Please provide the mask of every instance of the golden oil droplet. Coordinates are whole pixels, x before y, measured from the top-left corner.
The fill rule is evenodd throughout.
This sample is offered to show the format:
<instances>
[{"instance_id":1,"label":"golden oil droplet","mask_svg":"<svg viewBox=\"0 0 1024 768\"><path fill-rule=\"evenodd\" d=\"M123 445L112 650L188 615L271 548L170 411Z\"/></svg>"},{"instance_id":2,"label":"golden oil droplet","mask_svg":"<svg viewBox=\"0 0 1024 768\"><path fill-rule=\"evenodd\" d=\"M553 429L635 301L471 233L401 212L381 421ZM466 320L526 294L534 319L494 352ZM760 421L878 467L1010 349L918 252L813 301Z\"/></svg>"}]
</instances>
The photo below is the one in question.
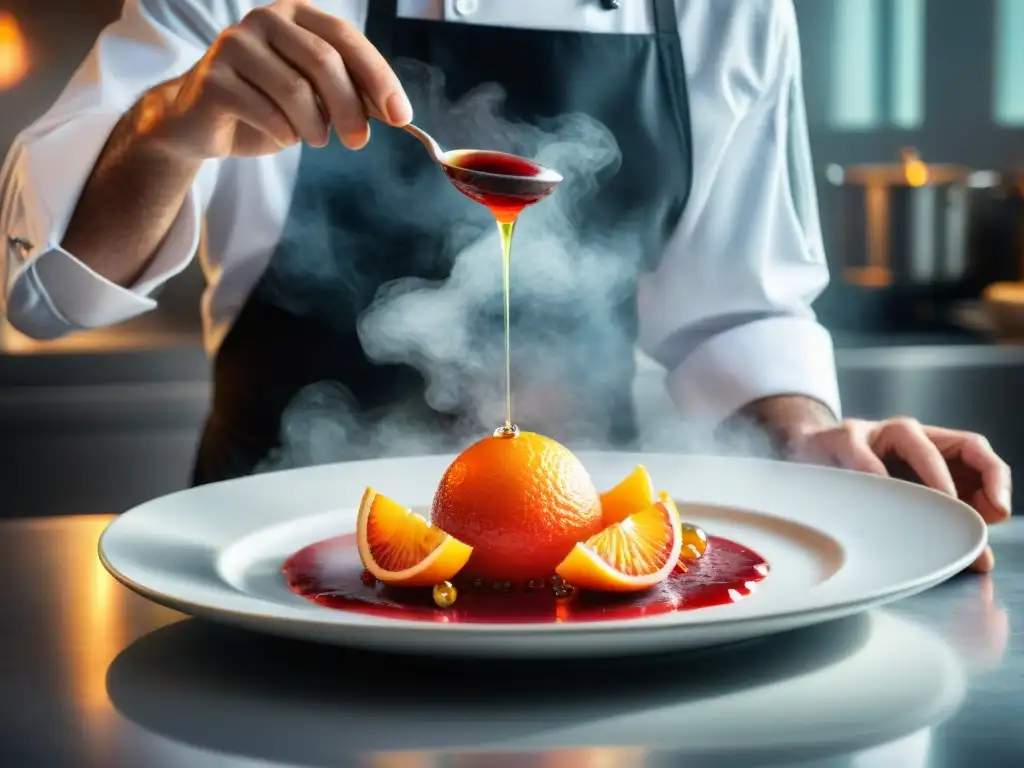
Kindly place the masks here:
<instances>
[{"instance_id":1,"label":"golden oil droplet","mask_svg":"<svg viewBox=\"0 0 1024 768\"><path fill-rule=\"evenodd\" d=\"M700 558L706 551L708 542L706 533L698 526L687 524L682 524L682 549L684 554L682 556L691 561Z\"/></svg>"},{"instance_id":2,"label":"golden oil droplet","mask_svg":"<svg viewBox=\"0 0 1024 768\"><path fill-rule=\"evenodd\" d=\"M686 544L681 548L680 557L684 561L694 562L700 558L702 554L691 544Z\"/></svg>"},{"instance_id":3,"label":"golden oil droplet","mask_svg":"<svg viewBox=\"0 0 1024 768\"><path fill-rule=\"evenodd\" d=\"M494 437L498 437L513 438L518 436L519 432L518 426L509 422L507 422L496 429L493 434Z\"/></svg>"},{"instance_id":4,"label":"golden oil droplet","mask_svg":"<svg viewBox=\"0 0 1024 768\"><path fill-rule=\"evenodd\" d=\"M457 596L457 590L450 582L446 581L434 585L432 592L433 599L436 605L441 608L448 608L456 602Z\"/></svg>"}]
</instances>

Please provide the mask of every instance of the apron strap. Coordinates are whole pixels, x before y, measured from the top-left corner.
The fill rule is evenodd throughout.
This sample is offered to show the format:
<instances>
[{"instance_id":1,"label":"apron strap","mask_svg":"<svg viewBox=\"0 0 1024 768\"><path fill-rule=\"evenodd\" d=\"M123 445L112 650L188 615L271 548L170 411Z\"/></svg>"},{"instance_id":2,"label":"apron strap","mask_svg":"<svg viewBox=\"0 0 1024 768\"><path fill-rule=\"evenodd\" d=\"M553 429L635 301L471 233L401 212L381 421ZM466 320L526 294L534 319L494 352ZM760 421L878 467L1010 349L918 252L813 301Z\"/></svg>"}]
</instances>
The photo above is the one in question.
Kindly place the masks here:
<instances>
[{"instance_id":1,"label":"apron strap","mask_svg":"<svg viewBox=\"0 0 1024 768\"><path fill-rule=\"evenodd\" d=\"M393 32L394 22L397 16L397 0L366 0L368 7L364 33L368 40L375 46L385 59L390 60L392 51Z\"/></svg>"},{"instance_id":2,"label":"apron strap","mask_svg":"<svg viewBox=\"0 0 1024 768\"><path fill-rule=\"evenodd\" d=\"M654 20L656 33L660 36L665 36L672 35L679 41L679 23L676 6L676 0L654 0Z\"/></svg>"},{"instance_id":3,"label":"apron strap","mask_svg":"<svg viewBox=\"0 0 1024 768\"><path fill-rule=\"evenodd\" d=\"M668 108L672 114L677 140L684 149L687 156L687 169L691 174L693 169L692 143L690 139L690 120L688 92L678 13L675 0L653 0L655 29L660 54L659 59L662 75L667 85ZM673 216L671 220L678 220L689 197L690 190L689 187L679 207L678 216ZM664 236L669 237L670 233L665 231Z\"/></svg>"}]
</instances>

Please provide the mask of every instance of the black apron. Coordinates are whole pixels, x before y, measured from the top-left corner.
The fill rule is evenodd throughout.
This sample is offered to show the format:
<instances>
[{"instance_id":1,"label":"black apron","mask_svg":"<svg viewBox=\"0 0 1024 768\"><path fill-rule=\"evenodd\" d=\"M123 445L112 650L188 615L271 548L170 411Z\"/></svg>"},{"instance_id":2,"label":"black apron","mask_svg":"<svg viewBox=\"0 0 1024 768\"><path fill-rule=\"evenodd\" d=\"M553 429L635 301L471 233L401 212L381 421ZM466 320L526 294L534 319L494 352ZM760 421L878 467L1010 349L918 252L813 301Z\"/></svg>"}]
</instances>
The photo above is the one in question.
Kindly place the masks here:
<instances>
[{"instance_id":1,"label":"black apron","mask_svg":"<svg viewBox=\"0 0 1024 768\"><path fill-rule=\"evenodd\" d=\"M199 448L193 482L200 484L273 469L350 459L454 449L494 430L504 419L499 240L491 214L456 191L417 141L404 132L374 122L370 145L358 152L347 151L336 138L324 149L303 148L292 204L280 245L215 356L213 405ZM524 212L516 229L511 268L514 421L523 429L542 432L573 446L626 445L637 436L631 389L635 374L636 278L655 264L683 211L690 188L692 165L685 74L674 0L654 0L654 34L613 34L536 30L399 19L395 0L371 0L365 35L390 60L411 98L417 123L447 148L500 149L548 161L567 179L551 198Z\"/></svg>"}]
</instances>

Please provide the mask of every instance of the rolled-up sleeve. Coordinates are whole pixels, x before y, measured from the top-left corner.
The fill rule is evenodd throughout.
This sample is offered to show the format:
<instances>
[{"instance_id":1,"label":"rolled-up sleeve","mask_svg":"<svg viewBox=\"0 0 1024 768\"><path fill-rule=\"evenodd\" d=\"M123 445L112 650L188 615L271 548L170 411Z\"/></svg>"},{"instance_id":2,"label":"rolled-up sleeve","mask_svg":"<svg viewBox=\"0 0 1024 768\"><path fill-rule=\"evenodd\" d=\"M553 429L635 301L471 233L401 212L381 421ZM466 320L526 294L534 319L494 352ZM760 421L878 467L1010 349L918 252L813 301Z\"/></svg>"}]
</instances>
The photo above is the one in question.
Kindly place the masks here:
<instances>
[{"instance_id":1,"label":"rolled-up sleeve","mask_svg":"<svg viewBox=\"0 0 1024 768\"><path fill-rule=\"evenodd\" d=\"M37 339L55 338L76 330L112 325L155 308L154 291L187 266L198 249L204 210L216 182L217 162L211 161L203 166L179 214L146 271L132 287L124 288L100 276L60 245L83 188L115 125L145 91L188 70L199 59L225 23L207 4L158 0L128 0L120 19L106 29L51 110L17 137L0 172L0 228L6 242L0 254L7 319L18 330Z\"/></svg>"},{"instance_id":2,"label":"rolled-up sleeve","mask_svg":"<svg viewBox=\"0 0 1024 768\"><path fill-rule=\"evenodd\" d=\"M829 275L822 242L801 82L799 42L791 3L776 3L763 67L758 72L749 59L736 65L746 78L716 71L692 73L691 96L694 178L686 211L657 269L641 279L638 294L641 348L668 369L668 388L674 400L690 419L720 423L754 400L777 395L800 395L817 399L839 416L840 408L831 335L818 323L810 305L828 284Z\"/></svg>"}]
</instances>

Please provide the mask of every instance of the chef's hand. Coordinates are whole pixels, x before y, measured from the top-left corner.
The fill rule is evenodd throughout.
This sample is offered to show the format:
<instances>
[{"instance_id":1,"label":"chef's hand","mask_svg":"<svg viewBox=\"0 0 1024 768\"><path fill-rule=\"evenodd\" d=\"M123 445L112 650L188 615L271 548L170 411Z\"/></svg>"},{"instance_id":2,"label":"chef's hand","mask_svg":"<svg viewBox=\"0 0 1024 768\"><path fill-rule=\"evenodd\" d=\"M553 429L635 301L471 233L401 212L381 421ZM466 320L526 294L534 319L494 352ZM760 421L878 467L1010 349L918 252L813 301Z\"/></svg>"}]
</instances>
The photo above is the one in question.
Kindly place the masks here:
<instances>
[{"instance_id":1,"label":"chef's hand","mask_svg":"<svg viewBox=\"0 0 1024 768\"><path fill-rule=\"evenodd\" d=\"M364 35L350 23L308 5L304 0L280 0L252 11L241 22L223 31L203 58L192 69L172 84L176 87L167 107L153 113L154 132L174 149L193 159L232 156L267 155L302 140L315 147L327 145L332 125L347 148L360 149L369 139L368 116L399 127L412 119L412 108L399 80L386 61Z\"/></svg>"},{"instance_id":2,"label":"chef's hand","mask_svg":"<svg viewBox=\"0 0 1024 768\"><path fill-rule=\"evenodd\" d=\"M973 433L922 425L911 418L894 418L882 421L845 420L841 424L809 427L793 439L791 448L794 459L817 463L822 463L884 476L895 476L905 479L915 478L928 486L969 503L989 525L1005 521L1011 515L1011 474L1009 466L996 454L984 436ZM994 556L988 547L972 566L974 570L988 572L994 567Z\"/></svg>"}]
</instances>

